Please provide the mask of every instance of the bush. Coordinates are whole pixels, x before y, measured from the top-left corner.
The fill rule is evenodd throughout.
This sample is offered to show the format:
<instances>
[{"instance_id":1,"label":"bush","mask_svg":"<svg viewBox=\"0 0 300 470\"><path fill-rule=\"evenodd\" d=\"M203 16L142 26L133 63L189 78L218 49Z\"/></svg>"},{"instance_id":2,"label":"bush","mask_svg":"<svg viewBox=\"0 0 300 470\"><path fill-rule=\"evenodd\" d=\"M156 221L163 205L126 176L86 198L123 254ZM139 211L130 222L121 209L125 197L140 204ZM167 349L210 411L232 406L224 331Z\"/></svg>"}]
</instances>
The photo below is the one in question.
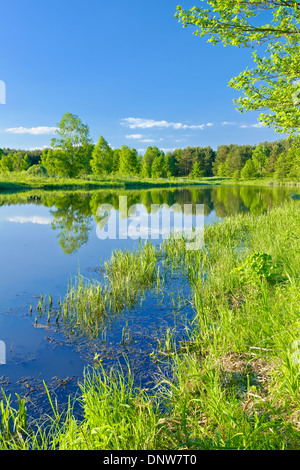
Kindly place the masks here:
<instances>
[{"instance_id":1,"label":"bush","mask_svg":"<svg viewBox=\"0 0 300 470\"><path fill-rule=\"evenodd\" d=\"M27 173L33 176L48 176L46 168L40 165L37 164L32 166L27 170Z\"/></svg>"}]
</instances>

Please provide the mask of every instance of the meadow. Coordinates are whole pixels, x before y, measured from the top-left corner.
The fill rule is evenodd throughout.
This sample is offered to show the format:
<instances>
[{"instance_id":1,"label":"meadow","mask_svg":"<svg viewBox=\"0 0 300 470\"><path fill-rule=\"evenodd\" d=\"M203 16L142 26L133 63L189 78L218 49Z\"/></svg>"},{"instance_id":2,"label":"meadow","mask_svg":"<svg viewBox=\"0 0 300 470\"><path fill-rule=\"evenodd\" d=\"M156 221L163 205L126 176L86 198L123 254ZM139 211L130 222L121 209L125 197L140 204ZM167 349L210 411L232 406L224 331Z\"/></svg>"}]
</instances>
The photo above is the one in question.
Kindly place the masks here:
<instances>
[{"instance_id":1,"label":"meadow","mask_svg":"<svg viewBox=\"0 0 300 470\"><path fill-rule=\"evenodd\" d=\"M124 189L171 188L204 185L251 185L255 186L259 185L274 186L286 185L293 187L299 187L299 179L284 178L280 180L268 177L256 178L252 178L248 180L242 180L238 178L213 176L211 177L194 177L146 178L139 176L122 176L114 175L102 177L98 177L94 175L88 175L76 178L53 176L54 177L28 175L26 171L22 172L2 173L0 179L0 192L16 192L32 190L71 190Z\"/></svg>"}]
</instances>

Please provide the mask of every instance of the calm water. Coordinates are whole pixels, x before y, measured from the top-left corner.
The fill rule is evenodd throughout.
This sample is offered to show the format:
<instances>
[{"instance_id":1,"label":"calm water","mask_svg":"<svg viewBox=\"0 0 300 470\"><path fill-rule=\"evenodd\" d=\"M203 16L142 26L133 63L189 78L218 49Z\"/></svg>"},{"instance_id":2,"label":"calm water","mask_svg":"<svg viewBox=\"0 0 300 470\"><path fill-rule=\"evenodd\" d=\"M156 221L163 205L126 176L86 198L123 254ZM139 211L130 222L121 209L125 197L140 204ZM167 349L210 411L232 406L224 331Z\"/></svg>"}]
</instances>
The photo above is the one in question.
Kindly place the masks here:
<instances>
[{"instance_id":1,"label":"calm water","mask_svg":"<svg viewBox=\"0 0 300 470\"><path fill-rule=\"evenodd\" d=\"M66 293L69 280L77 276L78 271L87 278L97 277L98 269L115 249L133 249L139 246L139 239L120 239L120 229L116 240L99 239L99 218L98 207L103 204L111 205L107 215L114 221L114 215L119 213L119 196L127 196L128 208L135 204L143 208L146 216L151 216L152 205L194 204L204 204L205 224L243 212L260 213L280 203L289 197L291 190L286 188L239 187L203 187L179 190L123 191L102 191L70 193L56 192L0 195L0 257L1 261L0 284L0 340L6 345L6 364L0 365L0 384L8 393L26 395L28 400L28 406L33 414L40 414L47 402L42 383L44 379L51 392L63 402L65 396L76 390L77 380L81 379L86 365L92 364L95 353L101 354L104 364L111 365L118 361L124 364L124 355L129 358L130 364L140 381L146 384L155 379L156 367L149 359L149 353L153 350L168 328L175 328L179 335L184 335L185 319L193 313L186 308L177 316L171 311L168 296L160 303L150 291L146 297L144 304L124 314L98 338L92 341L84 336L72 335L68 329L53 327L45 328L47 322L40 322L37 329L34 323L35 309L41 295L51 294L55 302ZM125 326L130 332L130 341L125 345L120 343ZM30 305L34 306L34 315L29 314ZM152 242L161 243L161 237ZM168 212L167 206L164 206L164 214ZM178 284L178 294L182 287Z\"/></svg>"}]
</instances>

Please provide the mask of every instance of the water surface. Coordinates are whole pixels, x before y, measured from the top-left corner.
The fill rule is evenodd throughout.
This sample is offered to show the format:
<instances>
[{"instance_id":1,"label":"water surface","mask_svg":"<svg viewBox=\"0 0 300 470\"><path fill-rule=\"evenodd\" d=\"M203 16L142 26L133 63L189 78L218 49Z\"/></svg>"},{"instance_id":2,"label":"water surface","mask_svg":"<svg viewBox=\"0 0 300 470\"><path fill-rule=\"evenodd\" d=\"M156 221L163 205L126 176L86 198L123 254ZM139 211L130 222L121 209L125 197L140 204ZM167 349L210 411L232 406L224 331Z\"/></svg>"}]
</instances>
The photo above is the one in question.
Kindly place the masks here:
<instances>
[{"instance_id":1,"label":"water surface","mask_svg":"<svg viewBox=\"0 0 300 470\"><path fill-rule=\"evenodd\" d=\"M184 335L186 319L193 314L189 308L179 310L181 315L175 315L170 307L171 301L167 296L160 302L151 291L146 295L145 302L119 318L98 338L94 339L73 335L67 330L52 325L48 329L46 322L40 321L37 329L35 324L36 306L41 296L51 295L55 302L66 294L68 282L80 273L88 279L98 276L100 266L117 249L133 249L139 246L140 240L129 237L103 240L99 239L99 206L109 203L108 217L114 217L114 213L120 215L119 198L126 195L128 208L135 204L145 209L150 217L153 205L160 206L165 211L174 204L178 204L183 208L185 204L204 205L204 223L209 224L229 216L247 212L258 214L280 204L289 197L291 190L286 188L238 186L217 186L186 189L173 189L133 191L53 192L32 192L13 194L0 194L0 257L1 261L0 284L0 340L6 344L6 364L0 366L0 385L8 392L26 395L32 412L39 414L46 402L42 381L46 381L50 390L63 401L66 395L76 390L77 380L81 379L85 367L93 362L94 354L101 354L104 364L111 365L118 361L124 364L124 355L130 359L130 363L142 382L147 383L155 380L156 366L149 360L149 353L153 350L168 328L177 329L178 334ZM130 332L129 340L122 344L124 328ZM178 296L183 286L178 282ZM152 243L161 243L161 236ZM35 312L30 316L30 304Z\"/></svg>"}]
</instances>

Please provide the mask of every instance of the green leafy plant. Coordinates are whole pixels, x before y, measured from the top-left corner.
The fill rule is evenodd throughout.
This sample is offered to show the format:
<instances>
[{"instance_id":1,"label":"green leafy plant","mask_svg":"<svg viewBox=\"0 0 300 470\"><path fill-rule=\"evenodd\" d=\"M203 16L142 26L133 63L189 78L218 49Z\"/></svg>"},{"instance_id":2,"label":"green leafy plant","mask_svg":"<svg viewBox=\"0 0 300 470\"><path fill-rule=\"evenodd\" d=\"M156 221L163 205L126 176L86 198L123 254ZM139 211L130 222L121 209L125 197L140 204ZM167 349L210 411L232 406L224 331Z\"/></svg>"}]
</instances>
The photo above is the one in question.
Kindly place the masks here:
<instances>
[{"instance_id":1,"label":"green leafy plant","mask_svg":"<svg viewBox=\"0 0 300 470\"><path fill-rule=\"evenodd\" d=\"M249 281L255 278L265 278L269 282L275 282L281 280L283 278L276 265L273 261L271 255L264 253L255 252L247 257L245 261L242 265L238 267L233 270L234 273L238 273L244 281Z\"/></svg>"}]
</instances>

